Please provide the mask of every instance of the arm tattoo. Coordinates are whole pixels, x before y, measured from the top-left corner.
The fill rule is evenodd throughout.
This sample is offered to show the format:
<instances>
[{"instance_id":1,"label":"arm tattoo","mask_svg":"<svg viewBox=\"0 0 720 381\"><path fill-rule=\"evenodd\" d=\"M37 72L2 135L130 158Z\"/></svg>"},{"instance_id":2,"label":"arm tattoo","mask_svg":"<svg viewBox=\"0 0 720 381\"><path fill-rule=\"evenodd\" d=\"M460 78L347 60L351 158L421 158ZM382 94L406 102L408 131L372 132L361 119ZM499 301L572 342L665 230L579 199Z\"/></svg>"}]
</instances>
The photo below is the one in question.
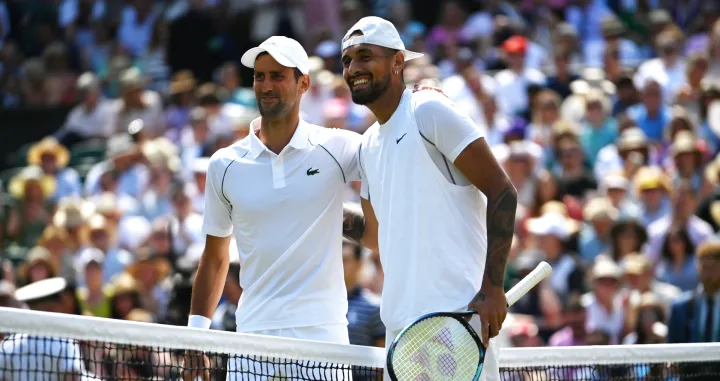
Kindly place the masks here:
<instances>
[{"instance_id":1,"label":"arm tattoo","mask_svg":"<svg viewBox=\"0 0 720 381\"><path fill-rule=\"evenodd\" d=\"M484 276L495 286L503 286L508 257L514 233L515 217L517 205L517 197L514 187L510 186L503 189L499 194L492 197L488 197L487 220L488 227L487 232L488 242L486 263Z\"/></svg>"},{"instance_id":2,"label":"arm tattoo","mask_svg":"<svg viewBox=\"0 0 720 381\"><path fill-rule=\"evenodd\" d=\"M363 236L365 228L365 219L362 211L345 205L343 207L343 237L344 237L359 244Z\"/></svg>"}]
</instances>

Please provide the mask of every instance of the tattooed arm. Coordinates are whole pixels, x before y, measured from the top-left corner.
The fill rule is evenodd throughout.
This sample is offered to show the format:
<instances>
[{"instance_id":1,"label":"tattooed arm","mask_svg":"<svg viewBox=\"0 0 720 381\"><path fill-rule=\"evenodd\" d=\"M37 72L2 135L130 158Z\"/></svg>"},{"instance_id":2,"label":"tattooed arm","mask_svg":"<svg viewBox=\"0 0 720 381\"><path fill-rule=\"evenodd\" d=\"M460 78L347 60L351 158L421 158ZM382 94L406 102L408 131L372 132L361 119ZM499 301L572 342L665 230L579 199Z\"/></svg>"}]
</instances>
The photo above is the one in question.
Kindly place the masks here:
<instances>
[{"instance_id":1,"label":"tattooed arm","mask_svg":"<svg viewBox=\"0 0 720 381\"><path fill-rule=\"evenodd\" d=\"M354 204L347 203L343 204L343 237L366 247L374 251L378 251L377 238L377 234L378 224L371 205L369 201L361 198L361 208Z\"/></svg>"},{"instance_id":2,"label":"tattooed arm","mask_svg":"<svg viewBox=\"0 0 720 381\"><path fill-rule=\"evenodd\" d=\"M484 274L481 289L467 307L478 312L483 323L482 339L484 343L488 343L489 338L496 336L501 327L507 313L507 306L503 287L507 262L514 233L515 217L517 205L517 192L502 168L495 158L484 138L480 138L469 144L456 159L454 164L487 198L487 253Z\"/></svg>"}]
</instances>

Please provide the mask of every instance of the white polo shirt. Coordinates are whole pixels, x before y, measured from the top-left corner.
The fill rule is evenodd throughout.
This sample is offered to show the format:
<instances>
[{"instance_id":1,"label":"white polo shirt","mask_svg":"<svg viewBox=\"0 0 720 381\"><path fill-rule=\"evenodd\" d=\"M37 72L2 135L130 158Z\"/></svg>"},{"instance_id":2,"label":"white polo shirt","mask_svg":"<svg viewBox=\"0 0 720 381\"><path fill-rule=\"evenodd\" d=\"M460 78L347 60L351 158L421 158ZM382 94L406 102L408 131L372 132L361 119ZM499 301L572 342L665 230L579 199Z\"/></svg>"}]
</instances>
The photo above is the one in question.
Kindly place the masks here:
<instances>
[{"instance_id":1,"label":"white polo shirt","mask_svg":"<svg viewBox=\"0 0 720 381\"><path fill-rule=\"evenodd\" d=\"M359 179L356 156L361 136L351 131L324 128L301 121L288 145L277 156L260 141L255 132L260 126L260 118L251 123L251 133L239 142L218 151L211 158L207 175L203 233L223 238L234 233L240 258L240 280L243 290L236 314L237 332L245 332L335 324L346 324L347 301L342 260L342 197L348 182Z\"/></svg>"},{"instance_id":2,"label":"white polo shirt","mask_svg":"<svg viewBox=\"0 0 720 381\"><path fill-rule=\"evenodd\" d=\"M461 310L467 306L481 286L487 248L486 197L466 179L459 177L453 162L469 144L483 136L481 131L468 116L443 95L432 91L413 92L407 89L392 117L384 125L374 124L366 132L358 155L363 183L361 196L371 202L379 224L379 236L380 256L385 276L381 306L381 317L388 330L394 334L421 315L432 312Z\"/></svg>"},{"instance_id":3,"label":"white polo shirt","mask_svg":"<svg viewBox=\"0 0 720 381\"><path fill-rule=\"evenodd\" d=\"M0 342L0 379L4 380L29 381L39 380L50 381L60 381L65 379L64 375L73 373L80 375L85 373L80 348L75 340L59 338L36 337L23 334L12 334Z\"/></svg>"}]
</instances>

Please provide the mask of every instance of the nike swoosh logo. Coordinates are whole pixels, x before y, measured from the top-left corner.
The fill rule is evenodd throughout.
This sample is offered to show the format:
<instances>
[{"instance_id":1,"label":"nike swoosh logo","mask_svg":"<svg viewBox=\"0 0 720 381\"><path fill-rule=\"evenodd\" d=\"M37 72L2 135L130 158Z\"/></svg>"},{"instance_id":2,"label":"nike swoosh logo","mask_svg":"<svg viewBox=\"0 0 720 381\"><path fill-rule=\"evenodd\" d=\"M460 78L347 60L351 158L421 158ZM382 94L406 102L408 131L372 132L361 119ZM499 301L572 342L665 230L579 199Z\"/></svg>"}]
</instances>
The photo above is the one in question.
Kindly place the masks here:
<instances>
[{"instance_id":1,"label":"nike swoosh logo","mask_svg":"<svg viewBox=\"0 0 720 381\"><path fill-rule=\"evenodd\" d=\"M396 144L400 144L398 143L404 138L407 133L406 133L404 134L400 137L401 138L396 139Z\"/></svg>"}]
</instances>

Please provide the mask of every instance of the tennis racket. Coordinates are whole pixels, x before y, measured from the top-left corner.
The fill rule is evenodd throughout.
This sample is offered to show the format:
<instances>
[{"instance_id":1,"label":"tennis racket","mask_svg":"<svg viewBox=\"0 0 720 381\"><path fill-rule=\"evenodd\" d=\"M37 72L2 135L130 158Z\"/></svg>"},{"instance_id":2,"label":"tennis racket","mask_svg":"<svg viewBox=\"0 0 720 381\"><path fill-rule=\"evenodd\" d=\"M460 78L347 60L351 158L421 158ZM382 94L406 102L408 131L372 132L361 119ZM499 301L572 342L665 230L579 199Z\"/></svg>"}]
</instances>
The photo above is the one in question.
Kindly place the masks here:
<instances>
[{"instance_id":1,"label":"tennis racket","mask_svg":"<svg viewBox=\"0 0 720 381\"><path fill-rule=\"evenodd\" d=\"M476 331L472 328L466 319L477 313L475 310L465 312L440 312L424 315L403 329L389 347L387 358L387 370L392 381L464 381L477 380L481 374L485 357L485 347ZM512 305L552 272L551 266L547 262L542 262L506 294L508 306Z\"/></svg>"}]
</instances>

